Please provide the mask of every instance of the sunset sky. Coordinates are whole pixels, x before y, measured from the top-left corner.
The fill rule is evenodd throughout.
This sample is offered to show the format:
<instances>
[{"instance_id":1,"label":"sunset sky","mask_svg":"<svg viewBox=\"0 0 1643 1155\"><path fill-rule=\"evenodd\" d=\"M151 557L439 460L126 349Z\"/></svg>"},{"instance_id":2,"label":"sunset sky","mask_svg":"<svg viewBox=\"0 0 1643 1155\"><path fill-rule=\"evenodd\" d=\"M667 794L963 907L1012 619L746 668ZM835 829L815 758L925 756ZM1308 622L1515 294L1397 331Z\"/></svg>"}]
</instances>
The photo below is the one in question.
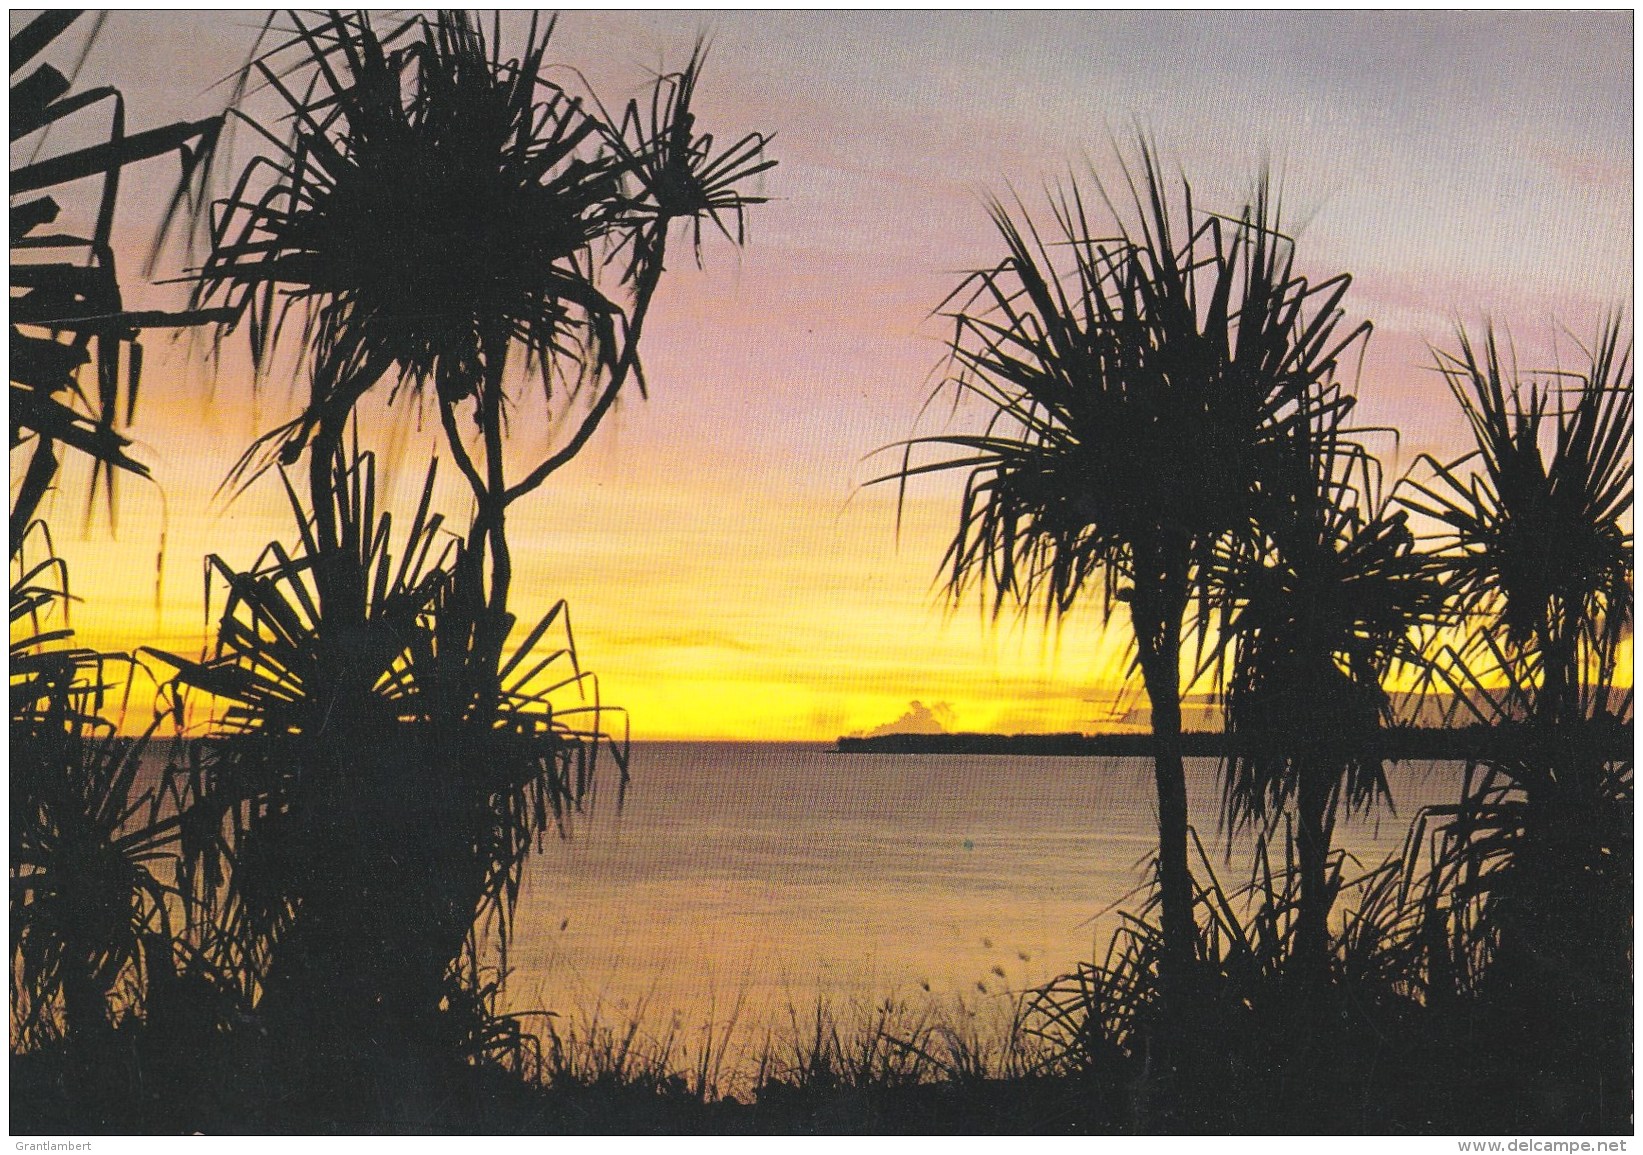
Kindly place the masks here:
<instances>
[{"instance_id":1,"label":"sunset sky","mask_svg":"<svg viewBox=\"0 0 1643 1155\"><path fill-rule=\"evenodd\" d=\"M1632 13L567 13L556 31L557 59L575 66L608 104L636 95L655 71L684 63L698 34L713 42L698 111L721 139L766 130L780 166L765 176L746 249L708 243L702 271L677 257L644 334L650 400L629 397L584 455L512 514L519 614L529 618L568 598L582 657L643 738L826 739L895 722L918 702L957 729L1094 730L1123 723L1122 635L1084 613L1050 640L1032 623L988 627L974 605L948 614L931 583L956 515L956 479L916 485L897 541L893 490L858 488L894 463L872 452L917 432L939 432L944 409L918 421L941 358L944 327L929 315L964 273L1000 255L985 198L1016 194L1038 211L1044 184L1070 172L1114 174L1114 148L1145 128L1204 205L1235 211L1263 161L1282 179L1286 220L1299 231L1299 267L1318 278L1351 271L1350 313L1376 325L1360 380L1363 422L1398 429L1395 471L1423 452L1460 453L1462 426L1427 348L1447 345L1456 321L1510 325L1525 367L1565 360L1608 311L1633 305ZM74 623L90 644L198 650L205 633L201 558L210 551L246 565L267 541L294 537L277 484L265 483L230 504L213 492L247 442L294 412L289 382L274 379L253 394L248 367L235 350L213 371L190 345L153 338L133 437L156 482L123 486L118 529L80 532L84 478L71 472L49 513L78 597ZM210 87L247 57L261 20L255 13L112 13L79 78L123 88L133 128L214 111L223 95ZM135 283L171 162L152 163L122 205L124 279ZM397 504L409 514L436 432L402 406L378 441L397 446ZM453 517L466 510L455 486L442 494ZM153 289L132 299L175 302L174 290ZM166 542L156 605L157 540ZM180 271L180 250L156 274Z\"/></svg>"}]
</instances>

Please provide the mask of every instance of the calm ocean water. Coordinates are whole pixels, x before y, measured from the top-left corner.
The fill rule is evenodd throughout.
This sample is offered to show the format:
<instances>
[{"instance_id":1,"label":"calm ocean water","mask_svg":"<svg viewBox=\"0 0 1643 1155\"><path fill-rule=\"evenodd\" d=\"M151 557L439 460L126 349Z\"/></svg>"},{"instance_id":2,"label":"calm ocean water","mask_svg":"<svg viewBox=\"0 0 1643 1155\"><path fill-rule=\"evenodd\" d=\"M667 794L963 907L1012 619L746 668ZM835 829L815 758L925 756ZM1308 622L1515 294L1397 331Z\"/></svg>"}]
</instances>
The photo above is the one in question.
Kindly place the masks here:
<instances>
[{"instance_id":1,"label":"calm ocean water","mask_svg":"<svg viewBox=\"0 0 1643 1155\"><path fill-rule=\"evenodd\" d=\"M1146 759L838 754L824 745L653 743L634 746L633 785L619 814L609 793L567 840L553 841L527 864L510 957L509 1006L601 1021L696 1024L725 1019L739 1001L743 1025L805 1012L819 998L840 1006L865 1006L891 995L998 1001L1104 953L1117 921L1109 909L1137 887L1156 832L1150 764ZM1412 763L1390 769L1396 811L1340 824L1336 843L1371 864L1402 843L1411 815L1426 803L1453 800L1460 772L1454 764ZM1192 818L1224 883L1242 882L1248 868L1243 856L1223 866L1214 759L1188 760Z\"/></svg>"}]
</instances>

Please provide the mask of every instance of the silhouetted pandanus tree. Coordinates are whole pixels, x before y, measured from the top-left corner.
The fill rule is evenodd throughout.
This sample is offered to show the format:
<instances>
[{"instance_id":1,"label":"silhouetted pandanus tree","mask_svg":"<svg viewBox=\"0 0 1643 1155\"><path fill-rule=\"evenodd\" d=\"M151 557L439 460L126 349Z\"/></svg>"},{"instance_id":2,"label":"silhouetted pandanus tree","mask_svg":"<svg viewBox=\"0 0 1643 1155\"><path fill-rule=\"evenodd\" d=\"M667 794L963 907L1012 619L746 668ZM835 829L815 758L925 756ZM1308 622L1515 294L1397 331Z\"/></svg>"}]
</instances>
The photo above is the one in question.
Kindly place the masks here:
<instances>
[{"instance_id":1,"label":"silhouetted pandanus tree","mask_svg":"<svg viewBox=\"0 0 1643 1155\"><path fill-rule=\"evenodd\" d=\"M66 569L50 554L36 560L26 549L15 558L10 609L8 772L11 959L10 1044L18 1052L65 1038L75 1043L106 1038L118 1015L141 1008L150 978L172 970L170 866L175 861L180 820L175 806L139 768L155 726L149 725L133 736L122 736L109 708L120 703L133 675L131 658L75 646L66 624Z\"/></svg>"},{"instance_id":2,"label":"silhouetted pandanus tree","mask_svg":"<svg viewBox=\"0 0 1643 1155\"><path fill-rule=\"evenodd\" d=\"M1266 184L1239 216L1223 217L1198 210L1186 183L1174 204L1151 149L1144 145L1141 185L1131 185L1134 221L1093 222L1077 187L1057 199L1050 238L998 205L992 213L1007 254L999 265L972 275L957 292L950 386L985 410L986 422L979 433L928 436L909 443L897 480L956 469L966 475L959 526L945 556L946 586L955 599L977 591L999 613L1006 604L1037 605L1052 619L1092 596L1105 616L1125 605L1151 710L1159 820L1158 874L1163 936L1162 987L1177 1016L1189 991L1195 939L1188 859L1187 795L1181 748L1181 685L1184 632L1209 625L1208 575L1225 536L1250 532L1258 488L1283 453L1287 435L1309 412L1348 404L1319 392L1365 327L1344 329L1337 309L1350 280L1343 275L1314 284L1295 270L1293 243L1281 234ZM930 448L958 451L944 460L918 463L912 453Z\"/></svg>"},{"instance_id":3,"label":"silhouetted pandanus tree","mask_svg":"<svg viewBox=\"0 0 1643 1155\"><path fill-rule=\"evenodd\" d=\"M214 655L205 663L178 662L182 680L227 702L226 728L196 792L212 801L190 833L192 888L203 894L231 879L217 903L258 972L264 1012L311 1078L375 1063L413 1075L396 1054L434 1046L464 942L486 910L508 917L523 854L559 811L588 790L600 724L553 707L551 692L583 684L573 647L539 648L562 609L514 640L506 511L579 453L624 391L643 388L639 342L675 231L716 225L737 241L749 196L737 186L770 165L755 134L720 149L696 128L693 101L702 54L614 119L545 77L549 29L532 24L516 57L466 13L449 13L378 32L367 15L292 16L293 33L251 66L292 128L286 137L248 117L271 145L214 212L212 253L198 274L200 304L225 304L248 329L259 365L298 333L310 395L299 417L258 441L236 467L236 480L306 459L307 495L297 505L302 542L248 571L217 565L232 594ZM374 511L374 467L342 445L360 400L373 390L436 409L447 449L474 496L476 512L457 549L439 556L427 494L397 562L389 552L389 522ZM548 427L553 449L512 476L507 429L520 420ZM416 1099L380 1080L402 1104Z\"/></svg>"},{"instance_id":4,"label":"silhouetted pandanus tree","mask_svg":"<svg viewBox=\"0 0 1643 1155\"><path fill-rule=\"evenodd\" d=\"M776 163L763 157L764 136L750 134L721 149L696 127L693 103L703 57L699 49L683 71L660 78L646 107L633 101L617 121L545 78L550 30L532 24L517 57L504 58L499 28L489 38L468 14L451 13L379 35L367 17L335 15L312 26L295 17L296 36L255 62L254 69L282 98L292 131L285 141L262 129L277 151L247 167L233 195L216 209L212 253L199 275L201 302L227 302L246 320L259 361L272 352L292 308L304 310L311 350L309 403L296 420L261 439L241 463L241 472L307 454L311 494L324 494L338 468L344 426L364 394L386 383L435 405L449 449L480 510L470 531L469 579L485 583L484 660L493 667L506 635L511 562L505 531L506 512L580 452L625 388L643 388L638 345L676 225L691 227L699 254L704 221L740 241L744 209L762 200L739 186ZM553 450L510 479L504 453L506 426L535 410L561 435ZM316 537L323 553L335 543L336 530L316 496Z\"/></svg>"},{"instance_id":5,"label":"silhouetted pandanus tree","mask_svg":"<svg viewBox=\"0 0 1643 1155\"><path fill-rule=\"evenodd\" d=\"M1378 463L1342 424L1343 408L1307 403L1311 419L1290 424L1282 435L1287 447L1259 483L1254 535L1226 538L1226 555L1214 570L1211 587L1224 612L1222 652L1227 759L1225 793L1229 819L1266 826L1293 808L1296 861L1300 884L1293 928L1292 961L1299 978L1316 990L1330 978L1329 913L1342 879L1329 865L1334 823L1339 809L1365 809L1388 796L1379 734L1392 711L1386 680L1398 663L1420 667L1423 641L1442 620L1443 593L1429 560L1418 551L1404 511L1388 507Z\"/></svg>"},{"instance_id":6,"label":"silhouetted pandanus tree","mask_svg":"<svg viewBox=\"0 0 1643 1155\"><path fill-rule=\"evenodd\" d=\"M119 1014L141 1007L151 979L172 969L166 864L175 857L178 823L175 809L138 770L152 727L121 737L112 712L130 686L131 659L77 645L68 618L68 569L52 548L43 512L71 454L90 462L87 517L97 496L105 494L112 523L117 475L148 475L119 426L132 420L142 380L144 330L209 322L211 311L159 312L128 309L112 242L123 181L130 167L175 154L182 169L174 203L195 197L222 120L216 117L128 132L125 97L112 86L80 87L48 60L84 13L58 9L29 18L10 36L10 230L9 427L11 456L8 787L10 805L11 1047L23 1051L65 1036L72 1042L104 1037Z\"/></svg>"},{"instance_id":7,"label":"silhouetted pandanus tree","mask_svg":"<svg viewBox=\"0 0 1643 1155\"><path fill-rule=\"evenodd\" d=\"M237 976L281 1050L318 1104L359 1094L358 1073L369 1069L399 1099L341 1104L381 1123L417 1101L397 1084L417 1077L427 1057L478 1057L482 1025L440 1012L475 992L482 925L500 930L504 952L524 858L537 839L590 791L606 735L594 680L580 668L563 604L551 609L500 668L498 696L481 710L468 675L476 608L459 576L464 542L449 537L431 505L435 472L430 468L418 507L400 533L390 512L378 509L375 458L363 453L339 477L331 512L363 601L353 608L350 659L361 693L346 701L347 718L328 717L340 703L314 691L328 676L327 622L317 594L315 521L289 489L299 540L291 550L271 545L253 566L240 570L213 556L209 562L226 595L215 651L200 663L164 653L183 687L210 694L220 708L210 738L192 744L180 791L190 800L181 831L189 941L221 971ZM590 705L556 708L555 698L565 689L593 688ZM623 744L610 744L620 766Z\"/></svg>"},{"instance_id":8,"label":"silhouetted pandanus tree","mask_svg":"<svg viewBox=\"0 0 1643 1155\"><path fill-rule=\"evenodd\" d=\"M1631 625L1632 393L1630 354L1617 321L1600 331L1584 372L1547 374L1522 382L1504 360L1492 329L1480 350L1463 330L1458 334L1458 353L1439 353L1439 363L1476 439L1476 450L1448 463L1426 457L1431 479L1411 485L1406 504L1440 523L1439 546L1451 594L1471 618L1492 628L1471 641L1474 650L1498 641L1496 659L1519 673L1520 708L1540 722L1555 725L1610 711L1609 703L1589 700L1599 686L1614 686L1613 664Z\"/></svg>"},{"instance_id":9,"label":"silhouetted pandanus tree","mask_svg":"<svg viewBox=\"0 0 1643 1155\"><path fill-rule=\"evenodd\" d=\"M1467 623L1463 641L1447 650L1439 667L1458 701L1505 736L1481 759L1485 772L1451 822L1474 896L1480 895L1494 947L1488 977L1529 1036L1568 1039L1578 1024L1629 1022L1632 861L1632 763L1625 737L1631 722L1631 688L1619 664L1633 628L1633 390L1630 347L1617 320L1601 329L1580 372L1519 375L1490 330L1480 348L1462 329L1455 353L1439 353L1439 364L1471 427L1477 449L1454 461L1423 460L1430 474L1403 493L1404 503L1438 523L1435 549L1449 595ZM1591 1063L1597 1051L1576 1041L1573 1051Z\"/></svg>"}]
</instances>

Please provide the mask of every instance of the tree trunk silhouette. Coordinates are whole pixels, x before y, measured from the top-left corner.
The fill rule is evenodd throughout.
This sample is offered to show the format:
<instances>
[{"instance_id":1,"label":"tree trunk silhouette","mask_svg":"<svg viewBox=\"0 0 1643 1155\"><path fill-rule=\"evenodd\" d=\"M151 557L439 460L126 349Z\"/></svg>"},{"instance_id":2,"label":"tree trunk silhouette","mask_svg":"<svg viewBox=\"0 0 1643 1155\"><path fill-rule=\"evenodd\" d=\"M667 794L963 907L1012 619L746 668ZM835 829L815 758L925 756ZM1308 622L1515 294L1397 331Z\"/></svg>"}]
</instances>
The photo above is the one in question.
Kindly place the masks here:
<instances>
[{"instance_id":1,"label":"tree trunk silhouette","mask_svg":"<svg viewBox=\"0 0 1643 1155\"><path fill-rule=\"evenodd\" d=\"M1328 813L1330 802L1329 771L1317 758L1309 758L1302 765L1297 776L1297 854L1300 877L1300 889L1295 927L1294 957L1299 979L1308 989L1321 990L1328 983L1329 965L1328 915L1331 902L1327 878L1327 860L1331 833Z\"/></svg>"},{"instance_id":2,"label":"tree trunk silhouette","mask_svg":"<svg viewBox=\"0 0 1643 1155\"><path fill-rule=\"evenodd\" d=\"M1162 947L1159 963L1162 1003L1161 1057L1167 1070L1177 1074L1191 1051L1185 1039L1192 1015L1196 931L1193 914L1193 893L1188 861L1188 802L1183 761L1180 674L1181 629L1188 596L1186 552L1152 545L1136 550L1135 585L1130 595L1132 619L1142 674L1150 703L1159 827L1158 870Z\"/></svg>"},{"instance_id":3,"label":"tree trunk silhouette","mask_svg":"<svg viewBox=\"0 0 1643 1155\"><path fill-rule=\"evenodd\" d=\"M479 904L485 877L474 853L475 816L443 743L424 731L391 724L359 727L337 748L321 749L313 760L331 783L304 814L304 877L299 909L287 933L278 940L261 1006L282 1075L329 1115L362 1127L409 1121L431 1091L440 1065L454 1058L441 1023L445 980Z\"/></svg>"},{"instance_id":4,"label":"tree trunk silhouette","mask_svg":"<svg viewBox=\"0 0 1643 1155\"><path fill-rule=\"evenodd\" d=\"M71 938L65 945L64 974L62 984L65 1035L72 1040L83 1041L103 1034L109 1027L107 989L98 977L89 950L81 947L78 938Z\"/></svg>"},{"instance_id":5,"label":"tree trunk silhouette","mask_svg":"<svg viewBox=\"0 0 1643 1155\"><path fill-rule=\"evenodd\" d=\"M1151 705L1154 748L1154 771L1159 813L1159 877L1164 945L1164 987L1167 995L1179 996L1190 973L1195 933L1192 915L1192 894L1188 857L1188 810L1181 737L1181 707L1178 674L1179 636L1167 640L1155 653L1142 653L1143 675Z\"/></svg>"}]
</instances>

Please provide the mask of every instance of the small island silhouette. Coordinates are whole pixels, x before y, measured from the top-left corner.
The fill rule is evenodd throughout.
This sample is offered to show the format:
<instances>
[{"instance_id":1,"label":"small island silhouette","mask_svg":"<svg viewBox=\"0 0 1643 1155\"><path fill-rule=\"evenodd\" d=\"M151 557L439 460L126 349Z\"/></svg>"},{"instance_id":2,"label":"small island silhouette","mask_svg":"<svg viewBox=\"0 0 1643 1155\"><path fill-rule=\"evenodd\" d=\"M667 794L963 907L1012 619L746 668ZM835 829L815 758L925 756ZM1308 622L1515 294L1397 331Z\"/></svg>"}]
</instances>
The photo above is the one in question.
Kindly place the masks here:
<instances>
[{"instance_id":1,"label":"small island silhouette","mask_svg":"<svg viewBox=\"0 0 1643 1155\"><path fill-rule=\"evenodd\" d=\"M1014 733L957 732L953 733L901 733L841 736L836 740L836 752L854 754L964 755L1006 755L1048 757L1151 757L1155 741L1150 733ZM1388 728L1378 735L1378 755L1385 760L1473 760L1504 755L1521 746L1521 737L1511 725L1473 725L1453 728L1421 727ZM1630 721L1615 721L1609 728L1582 737L1592 753L1608 759L1624 758L1633 746L1633 728ZM1213 731L1187 731L1180 736L1181 754L1190 757L1224 757L1232 748L1225 734Z\"/></svg>"}]
</instances>

